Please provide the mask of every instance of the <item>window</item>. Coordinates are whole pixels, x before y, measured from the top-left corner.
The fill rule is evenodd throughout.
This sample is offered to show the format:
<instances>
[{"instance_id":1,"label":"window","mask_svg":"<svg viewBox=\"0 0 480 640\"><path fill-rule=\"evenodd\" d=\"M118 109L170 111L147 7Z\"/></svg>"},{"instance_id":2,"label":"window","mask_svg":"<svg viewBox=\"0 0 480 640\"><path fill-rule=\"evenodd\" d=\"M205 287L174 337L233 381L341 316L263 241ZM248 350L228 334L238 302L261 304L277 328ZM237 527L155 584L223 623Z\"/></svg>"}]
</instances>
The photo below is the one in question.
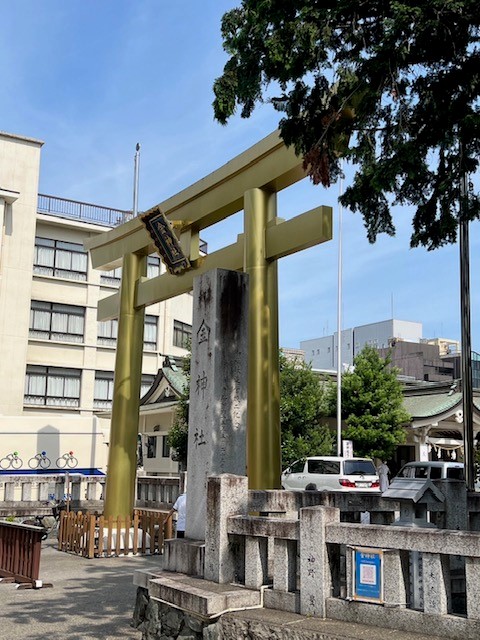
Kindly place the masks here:
<instances>
[{"instance_id":1,"label":"window","mask_svg":"<svg viewBox=\"0 0 480 640\"><path fill-rule=\"evenodd\" d=\"M119 286L121 281L122 267L118 267L114 269L107 271L102 271L100 275L100 283L113 286Z\"/></svg>"},{"instance_id":2,"label":"window","mask_svg":"<svg viewBox=\"0 0 480 640\"><path fill-rule=\"evenodd\" d=\"M162 457L165 458L169 458L170 456L170 447L168 444L168 436L162 436Z\"/></svg>"},{"instance_id":3,"label":"window","mask_svg":"<svg viewBox=\"0 0 480 640\"><path fill-rule=\"evenodd\" d=\"M157 317L150 315L145 315L144 340L144 349L149 350L155 350L157 346Z\"/></svg>"},{"instance_id":4,"label":"window","mask_svg":"<svg viewBox=\"0 0 480 640\"><path fill-rule=\"evenodd\" d=\"M85 308L81 307L33 300L31 303L29 336L33 338L41 338L49 340L58 340L74 342L82 342L84 337L84 330Z\"/></svg>"},{"instance_id":5,"label":"window","mask_svg":"<svg viewBox=\"0 0 480 640\"><path fill-rule=\"evenodd\" d=\"M305 465L305 460L299 460L301 461L297 461L291 465L290 470L291 473L303 473Z\"/></svg>"},{"instance_id":6,"label":"window","mask_svg":"<svg viewBox=\"0 0 480 640\"><path fill-rule=\"evenodd\" d=\"M160 258L157 256L148 256L147 261L147 277L152 278L160 275Z\"/></svg>"},{"instance_id":7,"label":"window","mask_svg":"<svg viewBox=\"0 0 480 640\"><path fill-rule=\"evenodd\" d=\"M114 373L105 371L97 371L95 374L94 399L94 409L109 409L112 405L113 395Z\"/></svg>"},{"instance_id":8,"label":"window","mask_svg":"<svg viewBox=\"0 0 480 640\"><path fill-rule=\"evenodd\" d=\"M320 474L335 475L340 474L340 461L314 460L308 460L308 473L313 474Z\"/></svg>"},{"instance_id":9,"label":"window","mask_svg":"<svg viewBox=\"0 0 480 640\"><path fill-rule=\"evenodd\" d=\"M147 436L147 458L156 458L157 442L157 436Z\"/></svg>"},{"instance_id":10,"label":"window","mask_svg":"<svg viewBox=\"0 0 480 640\"><path fill-rule=\"evenodd\" d=\"M345 475L378 475L374 465L372 461L366 460L346 460L344 463L344 471Z\"/></svg>"},{"instance_id":11,"label":"window","mask_svg":"<svg viewBox=\"0 0 480 640\"><path fill-rule=\"evenodd\" d=\"M46 275L79 280L87 280L87 253L80 244L38 237L36 237L35 242L34 265L34 273L42 275Z\"/></svg>"},{"instance_id":12,"label":"window","mask_svg":"<svg viewBox=\"0 0 480 640\"><path fill-rule=\"evenodd\" d=\"M111 408L113 399L114 377L114 372L104 371L97 371L95 374L94 401L94 409L107 409ZM141 382L140 398L144 396L146 392L150 389L156 377L152 375L142 375Z\"/></svg>"},{"instance_id":13,"label":"window","mask_svg":"<svg viewBox=\"0 0 480 640\"><path fill-rule=\"evenodd\" d=\"M174 320L174 326L173 345L177 347L187 348L189 342L191 338L192 332L192 326L176 320Z\"/></svg>"},{"instance_id":14,"label":"window","mask_svg":"<svg viewBox=\"0 0 480 640\"><path fill-rule=\"evenodd\" d=\"M143 374L141 378L141 385L140 398L142 398L150 389L155 379L154 375Z\"/></svg>"},{"instance_id":15,"label":"window","mask_svg":"<svg viewBox=\"0 0 480 640\"><path fill-rule=\"evenodd\" d=\"M111 346L115 346L117 338L118 332L118 319L114 319L106 321L98 322L98 330L97 341L99 345Z\"/></svg>"},{"instance_id":16,"label":"window","mask_svg":"<svg viewBox=\"0 0 480 640\"><path fill-rule=\"evenodd\" d=\"M80 392L81 370L73 369L28 365L27 366L25 384L25 393L24 400L25 404L45 406L79 407L80 403Z\"/></svg>"},{"instance_id":17,"label":"window","mask_svg":"<svg viewBox=\"0 0 480 640\"><path fill-rule=\"evenodd\" d=\"M116 344L118 333L118 319L107 320L109 321L98 322L98 332L97 341L99 345L110 346L116 346ZM144 349L149 350L156 350L157 346L157 316L145 315L144 340Z\"/></svg>"}]
</instances>

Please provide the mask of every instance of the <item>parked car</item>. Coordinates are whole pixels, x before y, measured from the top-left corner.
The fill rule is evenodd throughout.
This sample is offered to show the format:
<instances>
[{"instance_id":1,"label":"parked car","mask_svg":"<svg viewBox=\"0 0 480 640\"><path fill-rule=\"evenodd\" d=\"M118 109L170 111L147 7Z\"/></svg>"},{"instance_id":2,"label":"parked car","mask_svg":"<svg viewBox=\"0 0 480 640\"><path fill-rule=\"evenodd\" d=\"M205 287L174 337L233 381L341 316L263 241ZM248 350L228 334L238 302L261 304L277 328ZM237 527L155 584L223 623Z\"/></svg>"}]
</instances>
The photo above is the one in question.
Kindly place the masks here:
<instances>
[{"instance_id":1,"label":"parked car","mask_svg":"<svg viewBox=\"0 0 480 640\"><path fill-rule=\"evenodd\" d=\"M428 480L447 479L465 480L464 467L463 463L444 461L421 461L417 462L409 462L402 467L393 481L397 478L402 478Z\"/></svg>"},{"instance_id":2,"label":"parked car","mask_svg":"<svg viewBox=\"0 0 480 640\"><path fill-rule=\"evenodd\" d=\"M282 473L282 488L289 490L302 490L306 489L324 491L356 491L379 492L379 478L372 459L366 458L348 458L328 456L316 456L296 461Z\"/></svg>"}]
</instances>

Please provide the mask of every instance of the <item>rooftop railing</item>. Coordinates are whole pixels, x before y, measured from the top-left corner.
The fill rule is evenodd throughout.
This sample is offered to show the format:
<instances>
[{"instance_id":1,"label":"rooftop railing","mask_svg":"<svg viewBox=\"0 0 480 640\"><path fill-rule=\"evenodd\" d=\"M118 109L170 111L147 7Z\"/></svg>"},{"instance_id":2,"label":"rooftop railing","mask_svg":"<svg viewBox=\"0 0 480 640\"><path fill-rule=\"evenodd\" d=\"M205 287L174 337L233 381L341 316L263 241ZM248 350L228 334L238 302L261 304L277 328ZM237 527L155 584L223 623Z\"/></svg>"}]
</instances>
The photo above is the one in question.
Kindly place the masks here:
<instances>
[{"instance_id":1,"label":"rooftop railing","mask_svg":"<svg viewBox=\"0 0 480 640\"><path fill-rule=\"evenodd\" d=\"M38 194L38 212L79 220L83 222L89 222L110 227L115 227L128 221L134 216L130 210L121 210L73 200L42 194ZM204 254L208 254L208 243L200 238L200 251Z\"/></svg>"},{"instance_id":2,"label":"rooftop railing","mask_svg":"<svg viewBox=\"0 0 480 640\"><path fill-rule=\"evenodd\" d=\"M132 212L127 210L120 210L88 203L71 200L43 194L38 194L38 212L64 217L111 227L117 226L131 219L132 217Z\"/></svg>"}]
</instances>

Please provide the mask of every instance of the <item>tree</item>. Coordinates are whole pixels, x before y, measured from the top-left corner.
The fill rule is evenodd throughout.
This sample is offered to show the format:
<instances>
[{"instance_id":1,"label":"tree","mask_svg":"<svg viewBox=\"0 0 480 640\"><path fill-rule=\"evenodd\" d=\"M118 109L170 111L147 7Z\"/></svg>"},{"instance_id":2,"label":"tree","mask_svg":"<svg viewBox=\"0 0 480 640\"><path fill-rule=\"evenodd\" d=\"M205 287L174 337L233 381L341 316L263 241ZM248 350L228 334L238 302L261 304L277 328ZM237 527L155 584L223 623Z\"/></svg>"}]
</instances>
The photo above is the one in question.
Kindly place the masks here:
<instances>
[{"instance_id":1,"label":"tree","mask_svg":"<svg viewBox=\"0 0 480 640\"><path fill-rule=\"evenodd\" d=\"M343 438L353 440L355 455L372 457L389 460L393 455L397 446L405 441L406 434L404 425L410 421L410 417L403 408L403 397L400 383L397 378L398 369L390 367L391 361L390 355L384 359L380 357L377 350L367 345L354 360L354 370L346 373L342 376L342 416L346 422L346 428L343 432Z\"/></svg>"},{"instance_id":2,"label":"tree","mask_svg":"<svg viewBox=\"0 0 480 640\"><path fill-rule=\"evenodd\" d=\"M303 362L290 362L280 351L280 387L281 399L280 404L282 439L282 461L285 467L300 458L310 455L324 455L332 452L333 438L328 428L320 425L320 419L325 413L325 393L318 377L312 372L311 367ZM182 467L186 469L188 446L188 415L191 353L184 358L184 371L188 382L175 410L174 422L168 436L168 444L173 450L172 459L178 461Z\"/></svg>"},{"instance_id":3,"label":"tree","mask_svg":"<svg viewBox=\"0 0 480 640\"><path fill-rule=\"evenodd\" d=\"M325 400L326 396L325 388L318 376L312 371L311 366L302 361L290 361L280 351L280 411L282 450L282 466L287 466L296 460L311 455L326 455L331 454L333 445L333 437L328 427L320 424L326 408Z\"/></svg>"},{"instance_id":4,"label":"tree","mask_svg":"<svg viewBox=\"0 0 480 640\"><path fill-rule=\"evenodd\" d=\"M172 459L178 462L180 471L185 470L187 466L188 448L188 431L189 409L190 376L191 358L191 351L183 358L183 369L186 379L186 383L175 409L175 413L172 427L168 434L167 439L168 444L172 450ZM186 348L190 349L190 343Z\"/></svg>"},{"instance_id":5,"label":"tree","mask_svg":"<svg viewBox=\"0 0 480 640\"><path fill-rule=\"evenodd\" d=\"M361 2L350 0L327 2L316 0L243 0L240 6L224 14L221 27L224 48L229 55L223 74L214 82L214 115L224 125L239 105L242 117L249 117L258 102L269 101L282 116L279 125L281 136L287 145L293 145L314 183L329 186L341 174L340 155L356 164L355 178L340 200L344 205L362 214L370 243L375 241L379 233L395 234L390 204L412 204L415 208L411 246L425 245L429 250L456 240L459 215L470 220L480 217L480 194L471 186L468 198L460 194L460 176L477 170L480 147L480 58L479 45L480 5L477 0L426 0L411 2L396 0Z\"/></svg>"}]
</instances>

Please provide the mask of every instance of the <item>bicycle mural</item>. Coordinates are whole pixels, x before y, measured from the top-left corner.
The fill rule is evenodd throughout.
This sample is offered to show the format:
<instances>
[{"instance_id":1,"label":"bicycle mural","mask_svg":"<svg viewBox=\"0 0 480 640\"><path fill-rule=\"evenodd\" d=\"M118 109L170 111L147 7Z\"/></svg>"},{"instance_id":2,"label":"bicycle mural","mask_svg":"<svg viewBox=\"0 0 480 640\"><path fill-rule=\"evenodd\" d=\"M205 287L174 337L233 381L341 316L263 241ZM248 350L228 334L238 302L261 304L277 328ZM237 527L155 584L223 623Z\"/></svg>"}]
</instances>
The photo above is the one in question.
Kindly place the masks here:
<instances>
[{"instance_id":1,"label":"bicycle mural","mask_svg":"<svg viewBox=\"0 0 480 640\"><path fill-rule=\"evenodd\" d=\"M43 452L38 453L28 461L28 464L31 469L35 469L40 468L45 469L50 468L51 462L47 455L46 451L41 451Z\"/></svg>"},{"instance_id":2,"label":"bicycle mural","mask_svg":"<svg viewBox=\"0 0 480 640\"><path fill-rule=\"evenodd\" d=\"M72 468L77 467L78 463L78 459L73 455L74 451L69 451L61 456L56 460L56 464L59 469L62 469L67 467Z\"/></svg>"},{"instance_id":3,"label":"bicycle mural","mask_svg":"<svg viewBox=\"0 0 480 640\"><path fill-rule=\"evenodd\" d=\"M23 464L23 460L19 456L19 452L15 451L11 453L0 459L0 468L5 470L11 468L17 470L21 468Z\"/></svg>"}]
</instances>

